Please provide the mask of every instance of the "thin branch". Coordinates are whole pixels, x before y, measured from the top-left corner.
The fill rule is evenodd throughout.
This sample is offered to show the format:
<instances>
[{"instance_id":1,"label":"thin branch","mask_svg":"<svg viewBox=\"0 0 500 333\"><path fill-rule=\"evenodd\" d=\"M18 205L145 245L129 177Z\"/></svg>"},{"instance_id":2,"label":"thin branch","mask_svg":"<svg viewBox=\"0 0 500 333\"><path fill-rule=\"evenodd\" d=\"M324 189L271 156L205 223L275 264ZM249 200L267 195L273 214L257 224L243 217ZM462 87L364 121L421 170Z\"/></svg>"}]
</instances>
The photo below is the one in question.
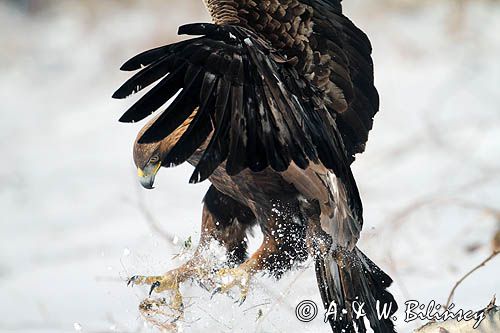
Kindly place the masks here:
<instances>
[{"instance_id":1,"label":"thin branch","mask_svg":"<svg viewBox=\"0 0 500 333\"><path fill-rule=\"evenodd\" d=\"M449 295L444 309L448 309L449 306L452 298L457 288L466 278L472 274L477 270L482 267L486 265L486 263L493 259L500 251L493 251L489 256L478 265L468 272L461 278L456 282Z\"/></svg>"},{"instance_id":2,"label":"thin branch","mask_svg":"<svg viewBox=\"0 0 500 333\"><path fill-rule=\"evenodd\" d=\"M226 328L230 330L234 329L216 318L208 312L199 306L197 306L198 309L203 312L207 315L213 320L222 326L226 327Z\"/></svg>"},{"instance_id":3,"label":"thin branch","mask_svg":"<svg viewBox=\"0 0 500 333\"><path fill-rule=\"evenodd\" d=\"M307 271L310 266L313 260L309 260L311 261L307 262L304 268L296 274L295 278L291 281L287 287L285 292L278 297L275 301L271 303L269 308L266 312L259 320L259 322L256 328L256 331L260 331L259 330L262 324L275 307L280 304L284 301L286 296L294 289L292 288L291 288L294 284L298 282L299 278Z\"/></svg>"},{"instance_id":4,"label":"thin branch","mask_svg":"<svg viewBox=\"0 0 500 333\"><path fill-rule=\"evenodd\" d=\"M243 313L245 313L249 311L258 307L263 306L269 305L272 303L270 302L265 302L263 303L257 304L248 308L244 310L243 309Z\"/></svg>"},{"instance_id":5,"label":"thin branch","mask_svg":"<svg viewBox=\"0 0 500 333\"><path fill-rule=\"evenodd\" d=\"M495 208L487 205L459 198L449 197L439 197L439 195L431 195L431 196L423 198L413 202L397 212L385 225L380 228L379 233L385 229L389 230L392 232L396 231L401 228L404 223L409 221L409 216L422 208L431 206L447 204L450 205L456 205L465 209L480 210L492 216L496 219L500 219L500 209Z\"/></svg>"},{"instance_id":6,"label":"thin branch","mask_svg":"<svg viewBox=\"0 0 500 333\"><path fill-rule=\"evenodd\" d=\"M174 236L162 229L159 225L159 223L148 208L146 206L144 202L143 196L141 194L138 189L137 193L138 199L137 206L140 212L141 212L150 228L164 239L167 243L171 245L175 245L173 242Z\"/></svg>"}]
</instances>

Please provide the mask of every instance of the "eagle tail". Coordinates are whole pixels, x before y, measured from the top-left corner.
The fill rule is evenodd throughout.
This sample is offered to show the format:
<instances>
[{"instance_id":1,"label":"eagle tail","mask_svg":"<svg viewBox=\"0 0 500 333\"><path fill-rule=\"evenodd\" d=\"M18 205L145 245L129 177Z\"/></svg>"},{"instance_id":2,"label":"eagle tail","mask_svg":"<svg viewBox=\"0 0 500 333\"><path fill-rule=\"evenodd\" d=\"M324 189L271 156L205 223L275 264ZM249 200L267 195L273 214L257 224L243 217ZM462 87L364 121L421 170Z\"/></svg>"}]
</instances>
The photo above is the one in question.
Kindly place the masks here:
<instances>
[{"instance_id":1,"label":"eagle tail","mask_svg":"<svg viewBox=\"0 0 500 333\"><path fill-rule=\"evenodd\" d=\"M318 285L326 312L324 319L329 321L333 332L357 332L362 333L366 332L364 317L368 319L371 327L375 333L388 333L395 332L393 320L393 315L397 309L397 305L392 294L386 289L392 284L392 279L356 247L354 250L348 253L331 253L326 256L317 256L315 260L315 266Z\"/></svg>"}]
</instances>

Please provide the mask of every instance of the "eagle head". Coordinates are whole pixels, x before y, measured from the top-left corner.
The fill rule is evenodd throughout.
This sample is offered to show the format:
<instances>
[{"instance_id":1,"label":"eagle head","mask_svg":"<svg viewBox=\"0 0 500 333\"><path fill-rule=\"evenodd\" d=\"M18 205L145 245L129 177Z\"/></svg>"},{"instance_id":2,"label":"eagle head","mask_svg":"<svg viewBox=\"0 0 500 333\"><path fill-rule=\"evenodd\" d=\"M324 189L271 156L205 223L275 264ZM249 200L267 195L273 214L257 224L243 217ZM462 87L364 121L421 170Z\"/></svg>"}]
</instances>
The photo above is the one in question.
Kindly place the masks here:
<instances>
[{"instance_id":1,"label":"eagle head","mask_svg":"<svg viewBox=\"0 0 500 333\"><path fill-rule=\"evenodd\" d=\"M178 141L190 124L196 114L196 110L194 110L192 114L175 130L159 142L145 143L139 142L139 140L143 135L147 131L160 115L155 117L140 130L134 143L133 154L134 162L137 168L139 180L142 186L147 189L153 189L155 177L161 166L169 167L171 164L164 165L164 162L168 154Z\"/></svg>"},{"instance_id":2,"label":"eagle head","mask_svg":"<svg viewBox=\"0 0 500 333\"><path fill-rule=\"evenodd\" d=\"M159 170L161 166L164 155L161 148L161 142L142 144L144 143L139 143L137 138L134 144L133 154L134 162L137 168L137 172L140 183L144 188L149 189L153 189L155 177Z\"/></svg>"}]
</instances>

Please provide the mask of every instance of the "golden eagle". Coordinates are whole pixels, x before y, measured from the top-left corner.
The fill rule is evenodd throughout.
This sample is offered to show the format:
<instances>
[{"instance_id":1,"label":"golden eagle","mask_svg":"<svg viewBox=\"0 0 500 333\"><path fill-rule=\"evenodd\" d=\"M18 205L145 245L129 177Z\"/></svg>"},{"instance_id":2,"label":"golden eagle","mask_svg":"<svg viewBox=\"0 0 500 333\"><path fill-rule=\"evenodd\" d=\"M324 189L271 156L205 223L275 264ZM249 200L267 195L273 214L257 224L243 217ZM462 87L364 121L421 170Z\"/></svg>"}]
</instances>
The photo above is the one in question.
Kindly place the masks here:
<instances>
[{"instance_id":1,"label":"golden eagle","mask_svg":"<svg viewBox=\"0 0 500 333\"><path fill-rule=\"evenodd\" d=\"M232 277L231 282L220 286L216 291L226 291L235 286L241 288L241 300L245 299L253 273L266 270L278 276L309 255L314 258L318 285L325 308L334 303L346 312L328 318L334 332L367 332L362 317L357 319L352 310L353 302L363 303L370 325L375 332L395 332L391 318L378 318L377 304L391 306L390 315L397 309L394 297L386 290L393 281L356 247L363 221L361 199L350 167L355 154L363 151L380 99L374 85L370 43L366 35L343 14L340 0L204 0L214 22L189 24L179 27L179 33L196 37L143 52L126 62L120 69L127 71L140 70L114 93L113 98L124 98L158 82L122 115L120 122L135 122L146 118L172 98L172 102L141 129L134 146L134 159L142 186L151 189L159 168L174 166L187 161L195 167L189 182L194 183L209 180L212 184L204 199L200 244L194 257L184 265L161 276L134 276L129 283L151 285L151 291L174 290L173 306L180 307L183 302L178 287L185 280L198 278L205 243L213 239L224 245L235 265L218 273ZM246 232L254 225L259 225L264 236L262 245L253 255L246 256Z\"/></svg>"}]
</instances>

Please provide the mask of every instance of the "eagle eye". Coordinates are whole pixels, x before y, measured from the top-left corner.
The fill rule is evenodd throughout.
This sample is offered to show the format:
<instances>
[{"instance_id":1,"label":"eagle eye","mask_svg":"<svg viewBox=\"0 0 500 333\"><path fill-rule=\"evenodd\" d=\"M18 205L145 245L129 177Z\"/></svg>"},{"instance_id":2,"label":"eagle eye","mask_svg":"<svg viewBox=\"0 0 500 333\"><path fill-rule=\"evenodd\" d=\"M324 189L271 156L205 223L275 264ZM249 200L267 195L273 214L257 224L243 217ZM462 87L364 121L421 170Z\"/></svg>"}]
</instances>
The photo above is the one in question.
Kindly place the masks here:
<instances>
[{"instance_id":1,"label":"eagle eye","mask_svg":"<svg viewBox=\"0 0 500 333\"><path fill-rule=\"evenodd\" d=\"M149 161L149 163L154 164L158 163L159 161L159 156L157 155L155 155L151 157Z\"/></svg>"}]
</instances>

